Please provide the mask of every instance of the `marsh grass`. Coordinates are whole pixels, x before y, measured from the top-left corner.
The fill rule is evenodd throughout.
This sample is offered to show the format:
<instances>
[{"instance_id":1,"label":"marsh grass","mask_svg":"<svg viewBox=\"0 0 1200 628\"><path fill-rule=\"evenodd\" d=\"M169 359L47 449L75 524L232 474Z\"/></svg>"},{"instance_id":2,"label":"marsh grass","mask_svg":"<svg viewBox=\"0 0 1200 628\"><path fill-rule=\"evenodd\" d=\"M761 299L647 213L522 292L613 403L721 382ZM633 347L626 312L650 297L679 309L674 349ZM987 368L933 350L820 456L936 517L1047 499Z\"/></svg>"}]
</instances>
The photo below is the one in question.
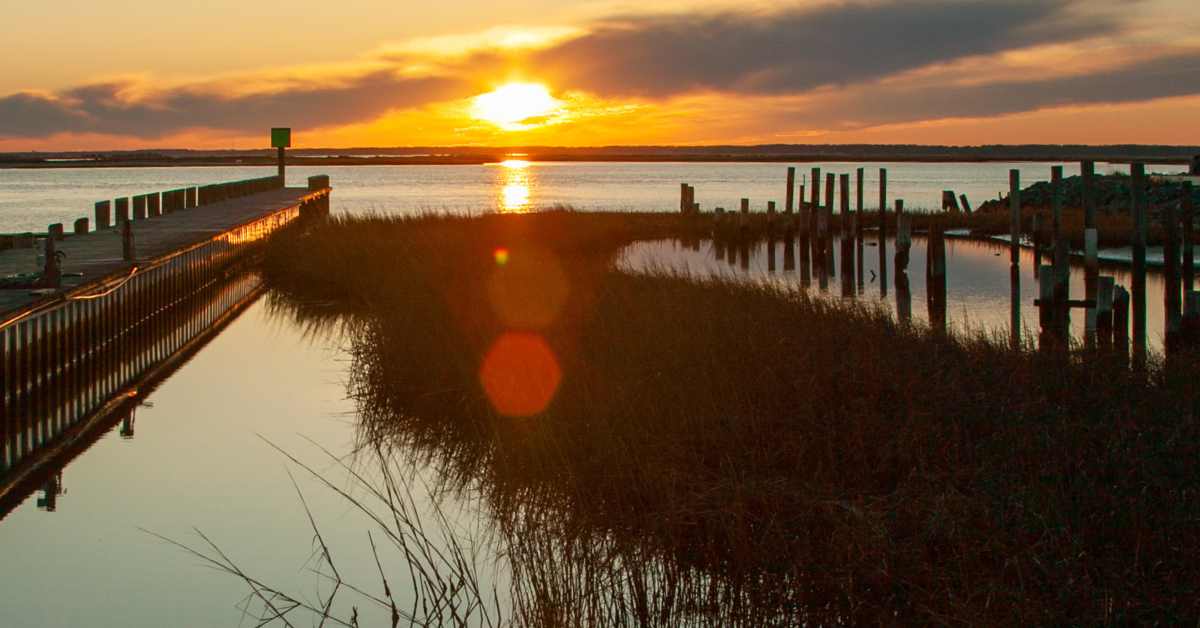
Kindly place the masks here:
<instances>
[{"instance_id":1,"label":"marsh grass","mask_svg":"<svg viewBox=\"0 0 1200 628\"><path fill-rule=\"evenodd\" d=\"M482 493L497 524L513 574L514 619L521 624L774 625L849 623L1111 624L1194 621L1200 613L1200 522L1196 360L1185 354L1132 372L1118 355L1080 351L1060 355L1010 349L984 335L950 335L896 322L885 310L856 302L824 300L778 287L615 271L611 262L622 246L639 239L700 236L706 228L672 215L550 213L519 216L342 219L272 239L263 266L277 306L318 325L353 318L349 391L359 406L362 447L411 456L438 469L445 487ZM481 361L498 337L513 330L540 336L553 352L563 376L548 407L532 416L508 417L496 411L481 382ZM521 303L497 306L497 284Z\"/></svg>"}]
</instances>

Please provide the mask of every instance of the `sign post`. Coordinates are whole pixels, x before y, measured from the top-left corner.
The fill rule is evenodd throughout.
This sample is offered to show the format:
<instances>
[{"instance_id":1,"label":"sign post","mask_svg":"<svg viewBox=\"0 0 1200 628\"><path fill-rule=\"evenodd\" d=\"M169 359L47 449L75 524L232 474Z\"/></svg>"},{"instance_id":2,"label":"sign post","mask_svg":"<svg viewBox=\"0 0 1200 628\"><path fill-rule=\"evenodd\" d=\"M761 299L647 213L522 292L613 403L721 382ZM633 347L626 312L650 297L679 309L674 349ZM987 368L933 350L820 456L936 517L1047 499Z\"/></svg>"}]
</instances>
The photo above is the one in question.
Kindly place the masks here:
<instances>
[{"instance_id":1,"label":"sign post","mask_svg":"<svg viewBox=\"0 0 1200 628\"><path fill-rule=\"evenodd\" d=\"M272 147L277 148L278 160L278 175L281 186L285 185L285 149L291 146L291 128L271 128L271 137Z\"/></svg>"}]
</instances>

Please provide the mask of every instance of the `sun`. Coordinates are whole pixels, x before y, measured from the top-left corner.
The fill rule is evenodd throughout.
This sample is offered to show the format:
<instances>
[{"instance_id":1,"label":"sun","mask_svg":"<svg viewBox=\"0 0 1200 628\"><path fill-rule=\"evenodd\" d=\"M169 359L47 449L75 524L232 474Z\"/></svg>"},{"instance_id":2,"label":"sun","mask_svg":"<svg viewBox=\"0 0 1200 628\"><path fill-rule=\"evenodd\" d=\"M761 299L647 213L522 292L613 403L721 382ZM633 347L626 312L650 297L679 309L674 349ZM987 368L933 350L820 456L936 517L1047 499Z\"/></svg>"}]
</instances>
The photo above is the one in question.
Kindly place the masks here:
<instances>
[{"instance_id":1,"label":"sun","mask_svg":"<svg viewBox=\"0 0 1200 628\"><path fill-rule=\"evenodd\" d=\"M561 109L563 103L552 95L546 86L536 83L508 83L497 88L493 91L474 97L470 113L474 118L494 124L502 129L510 131L523 130L537 125L537 119L553 115Z\"/></svg>"}]
</instances>

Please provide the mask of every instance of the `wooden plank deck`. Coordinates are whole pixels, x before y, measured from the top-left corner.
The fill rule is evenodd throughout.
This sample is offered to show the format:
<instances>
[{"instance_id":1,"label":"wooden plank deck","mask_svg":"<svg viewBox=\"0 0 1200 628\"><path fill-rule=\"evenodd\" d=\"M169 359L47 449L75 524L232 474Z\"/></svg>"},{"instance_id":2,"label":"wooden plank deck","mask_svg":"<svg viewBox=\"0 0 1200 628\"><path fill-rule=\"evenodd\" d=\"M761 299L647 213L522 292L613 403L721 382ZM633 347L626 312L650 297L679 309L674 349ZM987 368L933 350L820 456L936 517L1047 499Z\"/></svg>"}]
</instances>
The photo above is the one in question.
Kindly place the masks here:
<instances>
[{"instance_id":1,"label":"wooden plank deck","mask_svg":"<svg viewBox=\"0 0 1200 628\"><path fill-rule=\"evenodd\" d=\"M239 225L299 204L314 193L307 188L283 188L248 196L177 211L159 216L132 222L137 260L151 260L208 240ZM131 267L131 263L123 260L121 230L116 227L83 235L68 234L65 239L56 242L56 248L67 255L62 261L63 274L81 273L82 277L63 276L63 290L70 291L122 272ZM0 275L37 272L37 250L28 248L0 250ZM0 320L42 298L29 289L0 289Z\"/></svg>"}]
</instances>

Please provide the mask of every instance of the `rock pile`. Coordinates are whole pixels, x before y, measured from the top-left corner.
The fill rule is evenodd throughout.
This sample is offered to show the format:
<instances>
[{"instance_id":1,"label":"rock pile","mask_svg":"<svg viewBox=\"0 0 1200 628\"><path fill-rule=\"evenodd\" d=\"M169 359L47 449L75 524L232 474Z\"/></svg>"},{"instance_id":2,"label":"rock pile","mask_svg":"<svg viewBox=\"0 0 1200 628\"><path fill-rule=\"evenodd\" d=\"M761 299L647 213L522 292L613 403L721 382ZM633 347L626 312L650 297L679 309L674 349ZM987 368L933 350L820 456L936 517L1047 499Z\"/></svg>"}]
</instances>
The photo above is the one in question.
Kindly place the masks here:
<instances>
[{"instance_id":1,"label":"rock pile","mask_svg":"<svg viewBox=\"0 0 1200 628\"><path fill-rule=\"evenodd\" d=\"M1093 193L1098 213L1105 214L1129 213L1132 190L1132 178L1122 174L1109 175L1098 175L1093 177ZM1177 182L1153 182L1148 177L1145 192L1151 217L1155 217L1163 206L1180 203L1183 186ZM1022 206L1028 208L1048 208L1052 205L1050 182L1039 182L1021 190ZM1063 208L1082 208L1082 176L1072 176L1062 180ZM1008 211L1009 201L1006 196L1001 199L984 202L977 211L983 212ZM1195 206L1200 207L1200 187L1193 186L1192 196Z\"/></svg>"}]
</instances>

